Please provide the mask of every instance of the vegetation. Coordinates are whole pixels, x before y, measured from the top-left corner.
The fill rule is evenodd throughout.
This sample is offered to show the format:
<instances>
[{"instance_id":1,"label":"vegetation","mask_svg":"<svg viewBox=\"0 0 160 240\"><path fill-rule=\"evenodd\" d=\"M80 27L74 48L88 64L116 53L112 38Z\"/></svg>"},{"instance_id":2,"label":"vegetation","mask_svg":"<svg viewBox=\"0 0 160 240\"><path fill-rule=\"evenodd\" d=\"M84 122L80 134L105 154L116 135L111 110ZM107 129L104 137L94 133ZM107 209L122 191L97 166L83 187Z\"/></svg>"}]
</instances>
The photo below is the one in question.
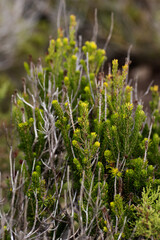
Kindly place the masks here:
<instances>
[{"instance_id":1,"label":"vegetation","mask_svg":"<svg viewBox=\"0 0 160 240\"><path fill-rule=\"evenodd\" d=\"M151 115L147 118L140 100L137 97L136 90L128 84L129 57L120 71L118 67L118 60L114 59L106 76L103 71L106 54L104 49L99 49L94 41L88 41L81 47L81 39L76 40L76 16L70 15L69 37L65 37L62 29L58 29L58 36L57 40L51 39L46 57L44 67L40 58L36 66L32 61L24 64L31 85L28 91L26 79L23 79L23 90L21 94L16 92L12 97L12 113L19 143L16 149L11 141L10 146L10 177L8 181L8 194L9 208L1 198L0 218L1 222L0 235L2 239L117 239L159 239L159 207L160 161L159 144L160 128L159 97L158 86L151 87L152 96L151 107Z\"/></svg>"}]
</instances>

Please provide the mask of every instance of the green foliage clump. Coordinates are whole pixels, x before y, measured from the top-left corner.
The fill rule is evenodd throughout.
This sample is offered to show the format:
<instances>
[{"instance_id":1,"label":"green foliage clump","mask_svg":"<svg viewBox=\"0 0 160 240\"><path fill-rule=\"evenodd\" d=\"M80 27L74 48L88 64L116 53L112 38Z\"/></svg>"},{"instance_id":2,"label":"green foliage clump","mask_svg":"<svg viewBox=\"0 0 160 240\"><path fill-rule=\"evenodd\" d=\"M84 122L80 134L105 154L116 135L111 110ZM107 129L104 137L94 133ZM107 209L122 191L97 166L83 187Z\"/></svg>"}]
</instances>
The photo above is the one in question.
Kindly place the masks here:
<instances>
[{"instance_id":1,"label":"green foliage clump","mask_svg":"<svg viewBox=\"0 0 160 240\"><path fill-rule=\"evenodd\" d=\"M152 190L152 186L150 185L145 189L143 189L142 196L142 200L141 204L136 207L138 214L137 227L136 231L137 235L139 235L143 236L148 239L150 238L152 239L156 239L158 240L160 237L160 213L159 215L160 207L160 188L158 187L159 188L155 191Z\"/></svg>"}]
</instances>

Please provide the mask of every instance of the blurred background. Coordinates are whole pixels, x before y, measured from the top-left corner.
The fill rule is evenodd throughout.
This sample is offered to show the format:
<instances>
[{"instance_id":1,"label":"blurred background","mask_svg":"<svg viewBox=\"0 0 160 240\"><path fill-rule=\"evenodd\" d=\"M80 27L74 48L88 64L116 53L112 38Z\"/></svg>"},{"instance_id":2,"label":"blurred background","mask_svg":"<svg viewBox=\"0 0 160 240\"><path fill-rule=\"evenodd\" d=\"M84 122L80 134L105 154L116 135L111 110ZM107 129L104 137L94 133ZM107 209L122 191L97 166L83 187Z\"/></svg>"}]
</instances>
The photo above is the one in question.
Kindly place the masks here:
<instances>
[{"instance_id":1,"label":"blurred background","mask_svg":"<svg viewBox=\"0 0 160 240\"><path fill-rule=\"evenodd\" d=\"M120 66L124 64L129 46L132 45L131 55L130 78L138 80L139 95L143 95L151 81L154 80L154 84L159 84L160 80L160 0L79 0L68 0L64 1L58 0L0 0L0 120L0 171L6 176L9 168L8 151L5 135L4 126L9 127L10 117L10 105L11 95L15 89L20 90L22 86L21 79L26 76L23 65L24 61L28 61L29 56L32 55L33 61L36 62L38 58L46 54L50 37L56 38L57 34L57 25L65 29L68 24L69 14L75 14L78 22L78 27L77 36L82 35L83 42L95 38L99 47L103 48L110 31L111 21L111 14L113 11L114 17L114 25L111 39L107 48L107 61L106 66L115 58L119 59ZM94 37L95 17L95 9L97 9L98 33L96 38ZM148 96L142 100L148 102Z\"/></svg>"}]
</instances>

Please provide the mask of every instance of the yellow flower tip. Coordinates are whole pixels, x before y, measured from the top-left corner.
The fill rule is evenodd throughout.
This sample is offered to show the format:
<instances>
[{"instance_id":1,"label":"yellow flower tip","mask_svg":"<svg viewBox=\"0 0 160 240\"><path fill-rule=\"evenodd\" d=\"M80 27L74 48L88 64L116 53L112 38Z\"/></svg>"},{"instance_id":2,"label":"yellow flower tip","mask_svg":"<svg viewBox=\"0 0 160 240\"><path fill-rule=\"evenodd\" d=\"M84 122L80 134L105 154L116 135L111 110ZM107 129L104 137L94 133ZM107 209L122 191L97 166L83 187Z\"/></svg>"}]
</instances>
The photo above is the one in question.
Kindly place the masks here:
<instances>
[{"instance_id":1,"label":"yellow flower tip","mask_svg":"<svg viewBox=\"0 0 160 240\"><path fill-rule=\"evenodd\" d=\"M70 15L70 20L72 21L76 21L76 16L74 15Z\"/></svg>"},{"instance_id":2,"label":"yellow flower tip","mask_svg":"<svg viewBox=\"0 0 160 240\"><path fill-rule=\"evenodd\" d=\"M58 47L61 47L63 45L61 39L59 38L57 38L56 43Z\"/></svg>"},{"instance_id":3,"label":"yellow flower tip","mask_svg":"<svg viewBox=\"0 0 160 240\"><path fill-rule=\"evenodd\" d=\"M91 45L90 44L89 41L86 41L85 44L87 46Z\"/></svg>"},{"instance_id":4,"label":"yellow flower tip","mask_svg":"<svg viewBox=\"0 0 160 240\"><path fill-rule=\"evenodd\" d=\"M63 41L64 45L67 45L68 43L68 38L64 38Z\"/></svg>"},{"instance_id":5,"label":"yellow flower tip","mask_svg":"<svg viewBox=\"0 0 160 240\"><path fill-rule=\"evenodd\" d=\"M75 129L74 134L79 134L80 133L80 129L76 128L78 129Z\"/></svg>"},{"instance_id":6,"label":"yellow flower tip","mask_svg":"<svg viewBox=\"0 0 160 240\"><path fill-rule=\"evenodd\" d=\"M81 102L79 103L82 108L87 108L88 106L88 104L84 102Z\"/></svg>"},{"instance_id":7,"label":"yellow flower tip","mask_svg":"<svg viewBox=\"0 0 160 240\"><path fill-rule=\"evenodd\" d=\"M150 88L152 92L158 92L159 88L159 86L158 85L154 85L154 86Z\"/></svg>"},{"instance_id":8,"label":"yellow flower tip","mask_svg":"<svg viewBox=\"0 0 160 240\"><path fill-rule=\"evenodd\" d=\"M97 140L94 144L95 147L98 148L100 147L100 144Z\"/></svg>"},{"instance_id":9,"label":"yellow flower tip","mask_svg":"<svg viewBox=\"0 0 160 240\"><path fill-rule=\"evenodd\" d=\"M110 80L111 80L112 76L112 74L108 74L107 79Z\"/></svg>"},{"instance_id":10,"label":"yellow flower tip","mask_svg":"<svg viewBox=\"0 0 160 240\"><path fill-rule=\"evenodd\" d=\"M65 105L65 107L68 107L68 102L66 102Z\"/></svg>"},{"instance_id":11,"label":"yellow flower tip","mask_svg":"<svg viewBox=\"0 0 160 240\"><path fill-rule=\"evenodd\" d=\"M55 42L55 40L53 39L50 40L50 45L54 46Z\"/></svg>"},{"instance_id":12,"label":"yellow flower tip","mask_svg":"<svg viewBox=\"0 0 160 240\"><path fill-rule=\"evenodd\" d=\"M64 78L64 82L68 82L69 80L68 76L65 76Z\"/></svg>"},{"instance_id":13,"label":"yellow flower tip","mask_svg":"<svg viewBox=\"0 0 160 240\"><path fill-rule=\"evenodd\" d=\"M7 230L7 226L4 226L3 229L6 230Z\"/></svg>"},{"instance_id":14,"label":"yellow flower tip","mask_svg":"<svg viewBox=\"0 0 160 240\"><path fill-rule=\"evenodd\" d=\"M85 92L88 93L90 92L90 89L87 85L84 89Z\"/></svg>"},{"instance_id":15,"label":"yellow flower tip","mask_svg":"<svg viewBox=\"0 0 160 240\"><path fill-rule=\"evenodd\" d=\"M114 207L115 203L114 205L114 202L110 202L110 207Z\"/></svg>"},{"instance_id":16,"label":"yellow flower tip","mask_svg":"<svg viewBox=\"0 0 160 240\"><path fill-rule=\"evenodd\" d=\"M17 105L21 105L22 103L22 102L19 98L17 101Z\"/></svg>"},{"instance_id":17,"label":"yellow flower tip","mask_svg":"<svg viewBox=\"0 0 160 240\"><path fill-rule=\"evenodd\" d=\"M97 134L95 132L91 132L91 136L95 138L96 138Z\"/></svg>"},{"instance_id":18,"label":"yellow flower tip","mask_svg":"<svg viewBox=\"0 0 160 240\"><path fill-rule=\"evenodd\" d=\"M87 158L83 158L83 160L82 160L85 165L87 162Z\"/></svg>"},{"instance_id":19,"label":"yellow flower tip","mask_svg":"<svg viewBox=\"0 0 160 240\"><path fill-rule=\"evenodd\" d=\"M81 122L81 118L79 116L78 118L78 122Z\"/></svg>"},{"instance_id":20,"label":"yellow flower tip","mask_svg":"<svg viewBox=\"0 0 160 240\"><path fill-rule=\"evenodd\" d=\"M115 58L112 62L113 65L117 65L118 64L118 60L116 59Z\"/></svg>"},{"instance_id":21,"label":"yellow flower tip","mask_svg":"<svg viewBox=\"0 0 160 240\"><path fill-rule=\"evenodd\" d=\"M73 146L76 146L78 142L75 140L72 141Z\"/></svg>"},{"instance_id":22,"label":"yellow flower tip","mask_svg":"<svg viewBox=\"0 0 160 240\"><path fill-rule=\"evenodd\" d=\"M108 87L108 83L106 82L104 82L104 86L107 88Z\"/></svg>"},{"instance_id":23,"label":"yellow flower tip","mask_svg":"<svg viewBox=\"0 0 160 240\"><path fill-rule=\"evenodd\" d=\"M20 129L23 125L23 123L20 123L18 125Z\"/></svg>"},{"instance_id":24,"label":"yellow flower tip","mask_svg":"<svg viewBox=\"0 0 160 240\"><path fill-rule=\"evenodd\" d=\"M109 232L108 231L107 227L103 227L103 231L105 232Z\"/></svg>"},{"instance_id":25,"label":"yellow flower tip","mask_svg":"<svg viewBox=\"0 0 160 240\"><path fill-rule=\"evenodd\" d=\"M57 38L57 43L61 43L61 39L59 38Z\"/></svg>"},{"instance_id":26,"label":"yellow flower tip","mask_svg":"<svg viewBox=\"0 0 160 240\"><path fill-rule=\"evenodd\" d=\"M132 110L133 108L133 104L131 103L126 103L126 106L128 110Z\"/></svg>"},{"instance_id":27,"label":"yellow flower tip","mask_svg":"<svg viewBox=\"0 0 160 240\"><path fill-rule=\"evenodd\" d=\"M102 55L105 55L106 53L104 49L101 50Z\"/></svg>"},{"instance_id":28,"label":"yellow flower tip","mask_svg":"<svg viewBox=\"0 0 160 240\"><path fill-rule=\"evenodd\" d=\"M83 46L82 49L83 52L85 53L87 49L86 46Z\"/></svg>"},{"instance_id":29,"label":"yellow flower tip","mask_svg":"<svg viewBox=\"0 0 160 240\"><path fill-rule=\"evenodd\" d=\"M118 168L112 168L111 172L115 178L115 176L119 176L119 173Z\"/></svg>"},{"instance_id":30,"label":"yellow flower tip","mask_svg":"<svg viewBox=\"0 0 160 240\"><path fill-rule=\"evenodd\" d=\"M38 177L38 174L35 170L32 174L33 179L34 177Z\"/></svg>"},{"instance_id":31,"label":"yellow flower tip","mask_svg":"<svg viewBox=\"0 0 160 240\"><path fill-rule=\"evenodd\" d=\"M132 88L131 86L127 85L126 88L126 90L128 93L131 92Z\"/></svg>"},{"instance_id":32,"label":"yellow flower tip","mask_svg":"<svg viewBox=\"0 0 160 240\"><path fill-rule=\"evenodd\" d=\"M34 121L34 119L32 118L31 119L30 117L29 122L31 125Z\"/></svg>"},{"instance_id":33,"label":"yellow flower tip","mask_svg":"<svg viewBox=\"0 0 160 240\"><path fill-rule=\"evenodd\" d=\"M76 16L74 15L70 15L70 18L71 26L75 26L76 24Z\"/></svg>"},{"instance_id":34,"label":"yellow flower tip","mask_svg":"<svg viewBox=\"0 0 160 240\"><path fill-rule=\"evenodd\" d=\"M124 71L127 71L128 69L128 64L126 64L122 67Z\"/></svg>"},{"instance_id":35,"label":"yellow flower tip","mask_svg":"<svg viewBox=\"0 0 160 240\"><path fill-rule=\"evenodd\" d=\"M91 48L94 50L98 49L97 48L97 46L95 42L93 40L90 44Z\"/></svg>"},{"instance_id":36,"label":"yellow flower tip","mask_svg":"<svg viewBox=\"0 0 160 240\"><path fill-rule=\"evenodd\" d=\"M72 55L72 60L75 61L77 60L77 56L76 55Z\"/></svg>"},{"instance_id":37,"label":"yellow flower tip","mask_svg":"<svg viewBox=\"0 0 160 240\"><path fill-rule=\"evenodd\" d=\"M53 100L52 103L54 105L58 103L58 101L57 100Z\"/></svg>"}]
</instances>

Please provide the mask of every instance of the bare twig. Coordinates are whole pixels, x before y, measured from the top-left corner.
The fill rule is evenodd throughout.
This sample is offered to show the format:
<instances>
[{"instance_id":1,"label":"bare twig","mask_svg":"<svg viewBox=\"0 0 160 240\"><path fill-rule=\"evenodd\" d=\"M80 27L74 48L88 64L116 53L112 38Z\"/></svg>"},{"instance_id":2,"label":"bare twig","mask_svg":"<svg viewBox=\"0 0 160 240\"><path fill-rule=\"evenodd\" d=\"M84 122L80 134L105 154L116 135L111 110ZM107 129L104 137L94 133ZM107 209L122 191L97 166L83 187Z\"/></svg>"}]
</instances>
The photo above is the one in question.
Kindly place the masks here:
<instances>
[{"instance_id":1,"label":"bare twig","mask_svg":"<svg viewBox=\"0 0 160 240\"><path fill-rule=\"evenodd\" d=\"M92 41L96 42L97 41L98 29L98 25L97 12L97 7L95 10L95 21L94 25L93 34Z\"/></svg>"},{"instance_id":2,"label":"bare twig","mask_svg":"<svg viewBox=\"0 0 160 240\"><path fill-rule=\"evenodd\" d=\"M106 51L109 43L112 36L113 29L114 23L114 15L112 11L111 16L111 22L110 29L108 37L104 46L104 50Z\"/></svg>"}]
</instances>

